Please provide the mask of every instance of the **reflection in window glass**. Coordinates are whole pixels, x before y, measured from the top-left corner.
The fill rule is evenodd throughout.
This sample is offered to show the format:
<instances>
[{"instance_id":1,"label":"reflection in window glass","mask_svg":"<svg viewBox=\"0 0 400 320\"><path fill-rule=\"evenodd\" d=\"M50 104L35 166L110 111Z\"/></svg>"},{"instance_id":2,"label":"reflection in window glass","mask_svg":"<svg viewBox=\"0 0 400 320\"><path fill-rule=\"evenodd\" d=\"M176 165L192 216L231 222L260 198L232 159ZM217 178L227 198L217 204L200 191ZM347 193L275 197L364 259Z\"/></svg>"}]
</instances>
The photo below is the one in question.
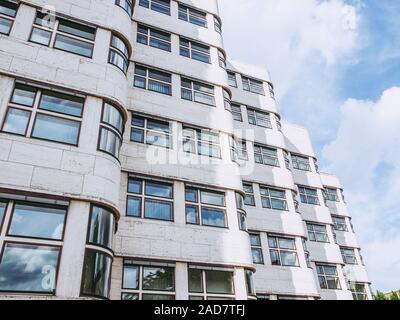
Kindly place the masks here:
<instances>
[{"instance_id":1,"label":"reflection in window glass","mask_svg":"<svg viewBox=\"0 0 400 320\"><path fill-rule=\"evenodd\" d=\"M90 221L89 239L89 243L97 245L105 246L106 247L111 248L112 244L112 240L114 232L115 226L115 218L113 214L109 211L105 209L96 206L92 206Z\"/></svg>"},{"instance_id":2,"label":"reflection in window glass","mask_svg":"<svg viewBox=\"0 0 400 320\"><path fill-rule=\"evenodd\" d=\"M217 271L206 271L206 279L207 293L224 294L233 294L233 275L231 272Z\"/></svg>"},{"instance_id":3,"label":"reflection in window glass","mask_svg":"<svg viewBox=\"0 0 400 320\"><path fill-rule=\"evenodd\" d=\"M84 98L77 97L60 93L49 91L44 91L42 95L41 101L39 107L41 109L61 113L68 115L81 117L82 115L84 100Z\"/></svg>"},{"instance_id":4,"label":"reflection in window glass","mask_svg":"<svg viewBox=\"0 0 400 320\"><path fill-rule=\"evenodd\" d=\"M6 243L0 265L0 291L19 292L23 292L54 293L56 286L56 278L60 249L53 247L16 244Z\"/></svg>"},{"instance_id":5,"label":"reflection in window glass","mask_svg":"<svg viewBox=\"0 0 400 320\"><path fill-rule=\"evenodd\" d=\"M143 269L143 290L162 291L173 291L175 282L174 277L174 268L160 267L149 267L145 266Z\"/></svg>"},{"instance_id":6,"label":"reflection in window glass","mask_svg":"<svg viewBox=\"0 0 400 320\"><path fill-rule=\"evenodd\" d=\"M27 128L28 123L30 116L31 113L28 111L12 108L9 108L7 112L7 113L3 127L3 131L5 132L12 133L20 135L25 135Z\"/></svg>"},{"instance_id":7,"label":"reflection in window glass","mask_svg":"<svg viewBox=\"0 0 400 320\"><path fill-rule=\"evenodd\" d=\"M10 223L9 235L27 237L48 239L61 240L63 235L65 217L66 213L66 208L60 207L51 207L18 203L16 203L13 211L11 225Z\"/></svg>"}]
</instances>

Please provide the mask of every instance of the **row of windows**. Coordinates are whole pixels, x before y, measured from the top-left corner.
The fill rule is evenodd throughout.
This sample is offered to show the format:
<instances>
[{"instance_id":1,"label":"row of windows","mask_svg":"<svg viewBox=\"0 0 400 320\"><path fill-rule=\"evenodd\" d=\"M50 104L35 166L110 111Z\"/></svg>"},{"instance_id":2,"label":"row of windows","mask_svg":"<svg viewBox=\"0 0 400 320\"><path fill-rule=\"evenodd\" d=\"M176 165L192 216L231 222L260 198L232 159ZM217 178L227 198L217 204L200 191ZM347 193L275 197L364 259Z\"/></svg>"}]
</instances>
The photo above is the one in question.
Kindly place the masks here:
<instances>
[{"instance_id":1,"label":"row of windows","mask_svg":"<svg viewBox=\"0 0 400 320\"><path fill-rule=\"evenodd\" d=\"M0 292L21 292L32 293L55 294L58 269L60 261L65 228L68 212L68 203L62 204L44 204L35 202L0 200L0 231L8 237L3 246L0 261ZM87 243L93 245L111 249L112 239L115 229L115 218L111 212L103 208L92 205L88 226ZM83 276L82 295L97 295L95 291L100 288L97 268L99 255L94 250L88 250L86 254ZM7 214L8 225L4 226ZM108 290L107 285L104 290Z\"/></svg>"},{"instance_id":2,"label":"row of windows","mask_svg":"<svg viewBox=\"0 0 400 320\"><path fill-rule=\"evenodd\" d=\"M231 87L238 88L238 85L237 76L241 76L242 83L242 87L244 91L247 91L252 93L261 95L265 95L264 84L262 81L251 78L247 76L241 75L238 74L234 72L228 71L228 83ZM275 97L273 85L271 83L267 83L270 97L274 99Z\"/></svg>"},{"instance_id":3,"label":"row of windows","mask_svg":"<svg viewBox=\"0 0 400 320\"><path fill-rule=\"evenodd\" d=\"M187 6L183 4L178 4L178 19L188 22L201 27L208 28L207 17L207 13L203 11L193 8ZM139 0L139 5L141 6L166 15L171 15L171 0ZM214 16L214 28L218 33L222 33L222 29L221 22L218 17Z\"/></svg>"}]
</instances>

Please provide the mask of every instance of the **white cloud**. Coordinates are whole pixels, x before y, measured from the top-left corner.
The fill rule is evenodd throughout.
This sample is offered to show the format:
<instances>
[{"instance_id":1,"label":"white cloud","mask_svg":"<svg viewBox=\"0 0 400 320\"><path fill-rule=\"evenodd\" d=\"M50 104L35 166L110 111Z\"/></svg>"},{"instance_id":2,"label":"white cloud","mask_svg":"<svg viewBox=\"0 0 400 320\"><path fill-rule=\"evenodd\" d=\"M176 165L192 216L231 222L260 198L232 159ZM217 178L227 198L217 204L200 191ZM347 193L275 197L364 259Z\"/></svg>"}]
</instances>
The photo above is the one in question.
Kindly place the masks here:
<instances>
[{"instance_id":1,"label":"white cloud","mask_svg":"<svg viewBox=\"0 0 400 320\"><path fill-rule=\"evenodd\" d=\"M378 290L392 290L400 288L400 252L399 248L400 238L400 210L398 199L400 192L400 87L395 87L385 91L379 101L363 101L351 99L345 102L341 108L342 119L335 139L323 149L323 155L328 161L328 171L337 173L346 187L351 211L356 221L356 230L361 241L372 280Z\"/></svg>"},{"instance_id":2,"label":"white cloud","mask_svg":"<svg viewBox=\"0 0 400 320\"><path fill-rule=\"evenodd\" d=\"M344 0L261 0L219 0L221 13L225 31L224 38L228 54L234 59L269 67L275 86L281 112L289 121L295 121L312 129L312 135L317 142L321 141L332 135L337 124L337 106L343 101L338 101L337 92L337 86L338 66L353 62L354 54L359 47L359 5L347 5Z\"/></svg>"}]
</instances>

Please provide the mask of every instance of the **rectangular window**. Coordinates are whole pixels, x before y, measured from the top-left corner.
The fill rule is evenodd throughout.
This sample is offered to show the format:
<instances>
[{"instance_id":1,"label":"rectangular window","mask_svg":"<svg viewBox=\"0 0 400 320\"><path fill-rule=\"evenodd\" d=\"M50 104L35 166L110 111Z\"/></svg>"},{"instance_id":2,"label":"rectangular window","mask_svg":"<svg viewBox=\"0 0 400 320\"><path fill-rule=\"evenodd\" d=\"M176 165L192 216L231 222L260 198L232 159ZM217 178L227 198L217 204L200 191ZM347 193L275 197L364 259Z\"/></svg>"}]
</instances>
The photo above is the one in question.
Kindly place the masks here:
<instances>
[{"instance_id":1,"label":"rectangular window","mask_svg":"<svg viewBox=\"0 0 400 320\"><path fill-rule=\"evenodd\" d=\"M243 122L242 111L241 112L241 107L240 105L231 103L231 109L232 115L234 120L239 122Z\"/></svg>"},{"instance_id":2,"label":"rectangular window","mask_svg":"<svg viewBox=\"0 0 400 320\"><path fill-rule=\"evenodd\" d=\"M135 70L134 82L134 86L140 88L168 95L172 95L172 75L167 73L148 68L142 66L136 65Z\"/></svg>"},{"instance_id":3,"label":"rectangular window","mask_svg":"<svg viewBox=\"0 0 400 320\"><path fill-rule=\"evenodd\" d=\"M340 290L341 288L337 271L337 267L336 266L320 264L316 264L317 272L320 285L321 289Z\"/></svg>"},{"instance_id":4,"label":"rectangular window","mask_svg":"<svg viewBox=\"0 0 400 320\"><path fill-rule=\"evenodd\" d=\"M154 29L141 24L139 24L137 34L137 42L146 45L159 49L166 51L171 52L171 34L166 32Z\"/></svg>"},{"instance_id":5,"label":"rectangular window","mask_svg":"<svg viewBox=\"0 0 400 320\"><path fill-rule=\"evenodd\" d=\"M348 265L356 265L358 264L354 248L347 248L341 247L340 249L344 263Z\"/></svg>"},{"instance_id":6,"label":"rectangular window","mask_svg":"<svg viewBox=\"0 0 400 320\"><path fill-rule=\"evenodd\" d=\"M263 112L251 109L248 108L247 111L249 124L272 129L270 114L268 113Z\"/></svg>"},{"instance_id":7,"label":"rectangular window","mask_svg":"<svg viewBox=\"0 0 400 320\"><path fill-rule=\"evenodd\" d=\"M240 160L244 161L248 161L248 158L247 145L246 141L240 140L236 140L234 136L229 136L231 152L231 157L232 161L237 162Z\"/></svg>"},{"instance_id":8,"label":"rectangular window","mask_svg":"<svg viewBox=\"0 0 400 320\"><path fill-rule=\"evenodd\" d=\"M141 6L152 10L163 14L169 15L171 14L170 9L170 0L139 0L139 5Z\"/></svg>"},{"instance_id":9,"label":"rectangular window","mask_svg":"<svg viewBox=\"0 0 400 320\"><path fill-rule=\"evenodd\" d=\"M237 85L236 74L232 72L228 72L228 84L232 87L238 88L237 87Z\"/></svg>"},{"instance_id":10,"label":"rectangular window","mask_svg":"<svg viewBox=\"0 0 400 320\"><path fill-rule=\"evenodd\" d=\"M263 252L262 250L261 239L260 234L250 234L251 246L252 256L254 265L255 264L264 264Z\"/></svg>"},{"instance_id":11,"label":"rectangular window","mask_svg":"<svg viewBox=\"0 0 400 320\"><path fill-rule=\"evenodd\" d=\"M0 264L0 291L13 292L19 292L49 294L54 294L55 292L60 251L59 247L10 243L5 243L4 246Z\"/></svg>"},{"instance_id":12,"label":"rectangular window","mask_svg":"<svg viewBox=\"0 0 400 320\"><path fill-rule=\"evenodd\" d=\"M354 282L350 283L350 290L352 293L354 301L355 300L368 300L368 297L366 289L366 284L364 283L357 283Z\"/></svg>"},{"instance_id":13,"label":"rectangular window","mask_svg":"<svg viewBox=\"0 0 400 320\"><path fill-rule=\"evenodd\" d=\"M0 0L0 34L2 34L9 35L18 9L18 4L11 2L2 0L1 2Z\"/></svg>"},{"instance_id":14,"label":"rectangular window","mask_svg":"<svg viewBox=\"0 0 400 320\"><path fill-rule=\"evenodd\" d=\"M260 186L260 191L262 203L262 207L276 210L287 211L288 209L286 198L286 191L284 190L271 188L269 187Z\"/></svg>"},{"instance_id":15,"label":"rectangular window","mask_svg":"<svg viewBox=\"0 0 400 320\"><path fill-rule=\"evenodd\" d=\"M328 243L329 243L329 237L328 239L327 229L325 225L321 225L317 224L307 223L307 228L309 239L309 241L315 242Z\"/></svg>"},{"instance_id":16,"label":"rectangular window","mask_svg":"<svg viewBox=\"0 0 400 320\"><path fill-rule=\"evenodd\" d=\"M189 286L190 300L214 300L218 298L225 300L234 298L234 287L233 272L216 269L214 271L213 269L203 270L200 268L189 266L188 273Z\"/></svg>"},{"instance_id":17,"label":"rectangular window","mask_svg":"<svg viewBox=\"0 0 400 320\"><path fill-rule=\"evenodd\" d=\"M263 82L243 76L242 77L243 90L248 91L256 94L265 95L263 84Z\"/></svg>"},{"instance_id":18,"label":"rectangular window","mask_svg":"<svg viewBox=\"0 0 400 320\"><path fill-rule=\"evenodd\" d=\"M301 202L305 204L315 205L319 205L320 203L318 197L318 190L313 188L310 188L302 186L298 186L299 191L300 195Z\"/></svg>"},{"instance_id":19,"label":"rectangular window","mask_svg":"<svg viewBox=\"0 0 400 320\"><path fill-rule=\"evenodd\" d=\"M311 173L311 168L309 160L309 159L310 158L297 155L292 154L291 156L293 165L294 168L300 170L306 171L310 171Z\"/></svg>"},{"instance_id":20,"label":"rectangular window","mask_svg":"<svg viewBox=\"0 0 400 320\"><path fill-rule=\"evenodd\" d=\"M3 132L11 133L28 137L32 137L72 145L78 145L78 141L85 98L83 97L70 95L65 93L42 89L16 82L14 90L2 128Z\"/></svg>"},{"instance_id":21,"label":"rectangular window","mask_svg":"<svg viewBox=\"0 0 400 320\"><path fill-rule=\"evenodd\" d=\"M169 221L173 221L173 184L169 183L146 180L138 178L130 177L128 181L127 216L131 217Z\"/></svg>"},{"instance_id":22,"label":"rectangular window","mask_svg":"<svg viewBox=\"0 0 400 320\"><path fill-rule=\"evenodd\" d=\"M333 216L332 217L334 225L334 229L337 231L339 231L348 232L348 228L346 223L346 219L345 217Z\"/></svg>"},{"instance_id":23,"label":"rectangular window","mask_svg":"<svg viewBox=\"0 0 400 320\"><path fill-rule=\"evenodd\" d=\"M185 191L186 209L186 220L187 224L201 225L206 226L224 228L228 227L227 226L225 204L225 193L221 192L200 189L187 186Z\"/></svg>"},{"instance_id":24,"label":"rectangular window","mask_svg":"<svg viewBox=\"0 0 400 320\"><path fill-rule=\"evenodd\" d=\"M212 106L216 106L214 86L194 81L185 78L181 78L181 95L182 99L187 100L193 101L195 102Z\"/></svg>"},{"instance_id":25,"label":"rectangular window","mask_svg":"<svg viewBox=\"0 0 400 320\"><path fill-rule=\"evenodd\" d=\"M96 32L96 28L76 22L62 18L49 16L44 13L37 11L36 17L29 41L39 44L47 46L86 57L91 58L93 53L94 43Z\"/></svg>"},{"instance_id":26,"label":"rectangular window","mask_svg":"<svg viewBox=\"0 0 400 320\"><path fill-rule=\"evenodd\" d=\"M325 193L324 193L326 200L337 202L339 202L339 199L337 189L333 188L325 187Z\"/></svg>"},{"instance_id":27,"label":"rectangular window","mask_svg":"<svg viewBox=\"0 0 400 320\"><path fill-rule=\"evenodd\" d=\"M243 183L243 189L246 195L245 198L245 205L250 206L255 206L255 201L253 185L250 183Z\"/></svg>"},{"instance_id":28,"label":"rectangular window","mask_svg":"<svg viewBox=\"0 0 400 320\"><path fill-rule=\"evenodd\" d=\"M270 166L279 167L279 163L277 151L276 149L271 148L258 145L254 144L254 150L255 162L261 164L267 165Z\"/></svg>"},{"instance_id":29,"label":"rectangular window","mask_svg":"<svg viewBox=\"0 0 400 320\"><path fill-rule=\"evenodd\" d=\"M171 127L169 122L162 121L144 117L132 114L131 129L131 141L144 144L162 147L167 148L172 148L172 132Z\"/></svg>"},{"instance_id":30,"label":"rectangular window","mask_svg":"<svg viewBox=\"0 0 400 320\"><path fill-rule=\"evenodd\" d=\"M210 47L194 41L184 38L180 37L180 55L189 58L203 62L208 63L212 62L211 61L210 52Z\"/></svg>"},{"instance_id":31,"label":"rectangular window","mask_svg":"<svg viewBox=\"0 0 400 320\"><path fill-rule=\"evenodd\" d=\"M67 211L67 207L51 206L39 204L17 202L14 204L11 221L8 232L9 236L23 237L43 239L54 240L62 240L65 220Z\"/></svg>"},{"instance_id":32,"label":"rectangular window","mask_svg":"<svg viewBox=\"0 0 400 320\"><path fill-rule=\"evenodd\" d=\"M186 6L181 4L179 4L179 14L178 16L180 20L186 21L199 26L207 28L207 15L206 13Z\"/></svg>"},{"instance_id":33,"label":"rectangular window","mask_svg":"<svg viewBox=\"0 0 400 320\"><path fill-rule=\"evenodd\" d=\"M219 133L210 131L205 129L204 130L183 126L183 151L189 153L205 156L213 158L221 158L221 153L220 138Z\"/></svg>"},{"instance_id":34,"label":"rectangular window","mask_svg":"<svg viewBox=\"0 0 400 320\"><path fill-rule=\"evenodd\" d=\"M299 267L299 265L296 247L294 239L268 235L268 240L270 251L271 261L272 265L277 266Z\"/></svg>"},{"instance_id":35,"label":"rectangular window","mask_svg":"<svg viewBox=\"0 0 400 320\"><path fill-rule=\"evenodd\" d=\"M124 261L122 288L124 292L122 299L125 300L175 300L175 268L171 266L154 263L141 264L134 261Z\"/></svg>"}]
</instances>

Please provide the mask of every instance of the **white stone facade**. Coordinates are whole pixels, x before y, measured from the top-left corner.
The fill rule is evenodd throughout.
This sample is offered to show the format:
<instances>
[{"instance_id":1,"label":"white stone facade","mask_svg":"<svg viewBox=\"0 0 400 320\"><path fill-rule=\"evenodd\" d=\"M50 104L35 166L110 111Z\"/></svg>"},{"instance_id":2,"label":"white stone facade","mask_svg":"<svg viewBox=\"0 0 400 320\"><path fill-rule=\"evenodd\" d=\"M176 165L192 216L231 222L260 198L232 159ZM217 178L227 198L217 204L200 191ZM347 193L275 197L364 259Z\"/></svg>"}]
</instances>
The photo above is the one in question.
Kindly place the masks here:
<instances>
[{"instance_id":1,"label":"white stone facade","mask_svg":"<svg viewBox=\"0 0 400 320\"><path fill-rule=\"evenodd\" d=\"M4 202L4 212L0 217L0 276L7 271L2 264L9 263L6 245L57 247L60 251L51 291L41 292L21 286L15 289L0 282L0 299L74 299L103 298L118 300L124 297L144 299L170 298L185 300L193 297L232 299L353 299L353 296L372 298L367 275L343 196L341 184L336 177L318 172L315 155L307 131L295 125L281 123L268 73L258 68L231 61L221 66L221 57L226 57L222 36L215 23L220 23L217 0L158 0L134 1L132 18L119 4L131 1L97 0L23 0L12 2L18 4L15 17L0 14L0 18L12 21L9 33L0 34L0 204ZM17 83L35 87L42 96L46 90L64 92L84 99L82 116L68 119L80 125L77 144L68 144L52 141L52 134L45 138L33 138L38 115L44 112L40 107L21 106L12 102ZM30 41L36 13L44 7L55 9L57 18L75 22L95 30L93 45L91 57L83 56ZM62 237L58 239L17 234L11 229L18 203L61 205L67 207ZM207 204L224 215L224 227L188 224L187 207L197 207L199 221L205 203L185 201L185 187L223 194L224 204ZM142 189L152 182L168 184L172 193L169 199L151 198L158 203L169 204L172 214L171 219L147 219L143 203L149 200L145 190L139 194L127 190L129 178L143 180ZM119 157L102 151L99 131L104 125L104 104L112 104L119 112L125 128ZM166 148L132 141L133 115L169 124L170 147ZM126 286L130 279L124 266L137 266L139 272L159 267L172 268L173 287L165 290L159 288L147 289L142 276L137 277L138 287ZM117 223L110 247L90 240L93 207L100 207L112 212ZM211 129L218 137L213 150L220 150L217 157L199 156L200 134L194 143L195 153L188 153L182 147L187 126L198 129ZM85 271L90 270L88 251L99 253L113 261L111 269L103 266L98 255L96 267L102 266L104 281L93 286L105 290L85 289ZM153 46L137 42L139 24L164 32L170 36L170 50L160 50L158 39ZM126 45L129 62L127 73L110 63L110 44L114 34ZM148 90L151 79L146 80L145 89L135 86L135 69L138 65L169 74L170 82L155 78L152 90ZM30 114L25 134L13 134L6 130L10 108L22 110ZM209 271L230 273L231 288L221 292L210 289L213 285ZM191 97L204 103L182 99L182 78L208 85L208 91L192 90ZM245 140L247 160L232 161L231 137ZM203 271L203 293L191 289L190 267ZM303 203L299 187L316 191L317 204ZM322 243L310 240L309 224L326 230ZM180 37L192 41L192 59L181 55ZM129 213L128 199L141 199L140 218ZM197 42L207 48L209 62L195 60ZM354 250L356 264L345 264L340 249ZM271 246L272 238L288 240L295 248ZM257 163L256 149L262 146L271 152L262 154L264 164ZM355 283L365 287L365 296L350 291ZM335 274L321 275L321 265L336 268ZM238 214L247 216L247 231L240 227ZM297 155L309 164L299 169L294 160ZM284 193L284 198L265 195L266 190ZM326 188L334 189L338 198L326 198ZM262 263L254 261L252 249L262 254ZM246 205L241 210L236 199L246 195ZM254 81L246 92L243 82L246 77ZM334 218L345 222L345 227L335 228ZM253 273L254 292L249 288L249 273ZM178 7L187 5L185 22ZM227 70L236 79L236 88L228 78ZM237 109L227 110L227 97ZM203 102L212 95L214 107ZM211 152L210 141L203 141L207 152ZM171 91L167 94L157 93L167 86ZM252 193L243 189L243 182L252 188ZM258 236L260 243L256 245L250 235ZM252 125L251 112L259 112ZM279 251L278 266L272 255ZM252 198L255 205L247 205ZM95 290L92 295L84 290Z\"/></svg>"}]
</instances>

